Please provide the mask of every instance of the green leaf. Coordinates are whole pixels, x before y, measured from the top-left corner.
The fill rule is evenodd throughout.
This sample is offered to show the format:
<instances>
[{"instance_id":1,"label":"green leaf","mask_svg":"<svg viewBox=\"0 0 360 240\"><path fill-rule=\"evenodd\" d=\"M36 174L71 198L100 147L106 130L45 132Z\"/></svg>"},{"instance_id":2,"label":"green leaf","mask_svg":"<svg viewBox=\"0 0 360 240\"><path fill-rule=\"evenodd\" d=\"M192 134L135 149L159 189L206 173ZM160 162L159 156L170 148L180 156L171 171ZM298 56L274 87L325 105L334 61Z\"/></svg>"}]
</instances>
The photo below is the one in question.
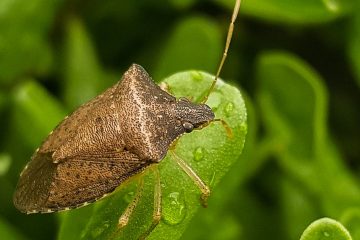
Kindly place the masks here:
<instances>
[{"instance_id":1,"label":"green leaf","mask_svg":"<svg viewBox=\"0 0 360 240\"><path fill-rule=\"evenodd\" d=\"M158 60L158 64L154 72L154 78L159 80L174 72L183 71L187 69L203 69L206 71L212 72L216 70L222 49L223 44L221 40L221 32L219 28L211 19L197 16L193 17L187 18L179 23L163 48L160 56Z\"/></svg>"},{"instance_id":2,"label":"green leaf","mask_svg":"<svg viewBox=\"0 0 360 240\"><path fill-rule=\"evenodd\" d=\"M311 197L312 197L306 189L289 177L285 177L280 180L281 182L281 196L280 210L283 216L282 218L284 223L284 229L288 237L285 239L298 239L304 228L305 229L309 222L321 215L317 205Z\"/></svg>"},{"instance_id":3,"label":"green leaf","mask_svg":"<svg viewBox=\"0 0 360 240\"><path fill-rule=\"evenodd\" d=\"M10 155L6 153L0 153L0 177L5 176L8 171L10 167L12 160Z\"/></svg>"},{"instance_id":4,"label":"green leaf","mask_svg":"<svg viewBox=\"0 0 360 240\"><path fill-rule=\"evenodd\" d=\"M5 92L6 91L0 91L0 114L4 113L3 112L3 110L6 106L8 102L7 101L7 96Z\"/></svg>"},{"instance_id":5,"label":"green leaf","mask_svg":"<svg viewBox=\"0 0 360 240\"><path fill-rule=\"evenodd\" d=\"M65 46L65 63L63 71L65 80L64 89L64 95L65 101L70 108L73 109L94 97L99 90L103 90L102 85L104 79L92 42L81 21L75 18L69 18L67 25L67 32Z\"/></svg>"},{"instance_id":6,"label":"green leaf","mask_svg":"<svg viewBox=\"0 0 360 240\"><path fill-rule=\"evenodd\" d=\"M212 197L209 201L209 208L205 209L200 209L185 232L182 238L187 240L196 239L221 239L234 239L238 239L242 233L242 230L234 213L233 209L234 199L242 199L243 197L239 192L239 190L247 179L255 175L257 171L263 164L266 159L261 157L259 147L256 143L257 137L257 122L254 108L250 98L243 92L247 113L248 132L246 136L246 143L243 152L238 160L234 164L226 176L222 179ZM223 220L219 224L219 219ZM203 230L207 228L207 232Z\"/></svg>"},{"instance_id":7,"label":"green leaf","mask_svg":"<svg viewBox=\"0 0 360 240\"><path fill-rule=\"evenodd\" d=\"M321 206L328 215L340 217L344 210L350 207L358 207L360 203L360 189L356 180L348 170L332 142L329 136L326 124L327 102L326 90L322 83L322 79L305 62L290 54L274 52L263 54L259 59L257 72L260 86L258 97L267 136L275 143L273 153L288 176L294 177L321 201Z\"/></svg>"},{"instance_id":8,"label":"green leaf","mask_svg":"<svg viewBox=\"0 0 360 240\"><path fill-rule=\"evenodd\" d=\"M179 9L184 9L188 8L196 3L196 0L172 0L170 1L174 6L175 7Z\"/></svg>"},{"instance_id":9,"label":"green leaf","mask_svg":"<svg viewBox=\"0 0 360 240\"><path fill-rule=\"evenodd\" d=\"M360 10L360 5L357 9L355 16L352 19L349 35L348 54L350 58L354 72L357 82L357 83L360 88Z\"/></svg>"},{"instance_id":10,"label":"green leaf","mask_svg":"<svg viewBox=\"0 0 360 240\"><path fill-rule=\"evenodd\" d=\"M0 234L2 239L20 240L25 240L26 238L19 233L16 228L15 228L3 219L0 216Z\"/></svg>"},{"instance_id":11,"label":"green leaf","mask_svg":"<svg viewBox=\"0 0 360 240\"><path fill-rule=\"evenodd\" d=\"M317 220L312 223L308 227L304 232L301 237L300 240L350 240L352 239L349 233L343 225L337 221L334 220L329 218L324 218Z\"/></svg>"},{"instance_id":12,"label":"green leaf","mask_svg":"<svg viewBox=\"0 0 360 240\"><path fill-rule=\"evenodd\" d=\"M59 122L66 115L64 110L60 103L41 86L37 83L31 80L26 80L13 91L13 124L17 133L19 133L22 138L22 140L26 142L29 147L36 148L49 133Z\"/></svg>"},{"instance_id":13,"label":"green leaf","mask_svg":"<svg viewBox=\"0 0 360 240\"><path fill-rule=\"evenodd\" d=\"M268 52L261 55L258 60L257 71L257 77L260 83L259 96L260 104L264 119L264 123L267 127L269 135L278 138L279 152L283 146L287 147L297 155L305 160L312 157L314 154L313 146L317 147L319 141L323 142L325 123L325 117L327 98L322 82L317 74L308 66L294 55L280 52Z\"/></svg>"},{"instance_id":14,"label":"green leaf","mask_svg":"<svg viewBox=\"0 0 360 240\"><path fill-rule=\"evenodd\" d=\"M229 169L238 159L242 150L247 129L246 120L246 111L244 102L238 90L220 81L215 90L210 96L208 103L215 112L217 118L225 120L232 130L233 138L228 137L223 126L219 123L213 123L200 131L195 131L181 137L176 146L175 152L191 166L194 170L215 193L215 187ZM72 239L107 239L111 237L118 239L136 239L149 228L152 221L154 176L150 168L144 175L144 190L143 195L130 220L129 224L116 234L118 219L128 204L136 188L136 181L131 181L106 199L88 207L66 213L58 239L69 239L69 234L73 234ZM199 197L201 193L194 183L177 165L169 154L159 165L162 188L162 219L160 223L147 239L179 239L200 206ZM164 80L169 86L170 91L176 96L192 96L194 101L199 101L204 96L214 77L203 72L191 71L176 74ZM87 225L82 223L74 234L74 229L70 230L70 226L77 220L74 219L86 219Z\"/></svg>"},{"instance_id":15,"label":"green leaf","mask_svg":"<svg viewBox=\"0 0 360 240\"><path fill-rule=\"evenodd\" d=\"M257 0L253 1L243 1L241 9L243 13L262 20L289 25L290 24L304 25L311 24L317 24L333 20L349 13L355 5L355 0L291 0L293 1L285 0L274 0L270 1L266 0ZM230 9L232 9L234 5L235 0L222 0L216 1L226 6Z\"/></svg>"},{"instance_id":16,"label":"green leaf","mask_svg":"<svg viewBox=\"0 0 360 240\"><path fill-rule=\"evenodd\" d=\"M52 51L47 41L47 35L54 18L55 12L60 0L55 0L51 1L45 0L34 0L30 1L14 0L2 0L0 4L0 69L0 82L8 82L21 75L28 72L42 74L49 71L52 61Z\"/></svg>"},{"instance_id":17,"label":"green leaf","mask_svg":"<svg viewBox=\"0 0 360 240\"><path fill-rule=\"evenodd\" d=\"M360 239L360 208L350 208L346 210L340 219L341 221L344 225L349 231L350 232L352 237L356 240Z\"/></svg>"}]
</instances>

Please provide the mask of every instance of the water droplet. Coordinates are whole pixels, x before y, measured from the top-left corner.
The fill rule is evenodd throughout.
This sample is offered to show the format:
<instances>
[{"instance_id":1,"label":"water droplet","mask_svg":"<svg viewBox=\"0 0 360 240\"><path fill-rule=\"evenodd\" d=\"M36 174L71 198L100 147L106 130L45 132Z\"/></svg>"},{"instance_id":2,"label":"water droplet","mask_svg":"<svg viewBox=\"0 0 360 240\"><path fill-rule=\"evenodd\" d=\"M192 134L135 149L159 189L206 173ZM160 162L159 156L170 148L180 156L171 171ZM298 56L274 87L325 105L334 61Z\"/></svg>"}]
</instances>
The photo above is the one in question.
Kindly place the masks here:
<instances>
[{"instance_id":1,"label":"water droplet","mask_svg":"<svg viewBox=\"0 0 360 240\"><path fill-rule=\"evenodd\" d=\"M234 104L231 102L230 102L226 104L225 109L225 115L228 117L231 115L234 109Z\"/></svg>"},{"instance_id":2,"label":"water droplet","mask_svg":"<svg viewBox=\"0 0 360 240\"><path fill-rule=\"evenodd\" d=\"M185 217L186 213L186 208L184 195L183 193L175 192L171 192L165 199L164 197L163 212L163 216L165 223L169 224L170 225L176 225L182 222L182 221Z\"/></svg>"},{"instance_id":3,"label":"water droplet","mask_svg":"<svg viewBox=\"0 0 360 240\"><path fill-rule=\"evenodd\" d=\"M205 149L203 147L199 147L195 149L193 153L194 156L194 160L198 162L203 160L204 159Z\"/></svg>"},{"instance_id":4,"label":"water droplet","mask_svg":"<svg viewBox=\"0 0 360 240\"><path fill-rule=\"evenodd\" d=\"M203 74L202 76L201 72L197 71L192 71L191 73L191 77L195 80L199 81L203 80Z\"/></svg>"},{"instance_id":5,"label":"water droplet","mask_svg":"<svg viewBox=\"0 0 360 240\"><path fill-rule=\"evenodd\" d=\"M128 192L128 193L124 195L123 200L127 203L129 203L133 200L134 196L134 192L132 191L130 192Z\"/></svg>"},{"instance_id":6,"label":"water droplet","mask_svg":"<svg viewBox=\"0 0 360 240\"><path fill-rule=\"evenodd\" d=\"M330 234L328 232L324 231L323 234L325 237L330 237Z\"/></svg>"}]
</instances>

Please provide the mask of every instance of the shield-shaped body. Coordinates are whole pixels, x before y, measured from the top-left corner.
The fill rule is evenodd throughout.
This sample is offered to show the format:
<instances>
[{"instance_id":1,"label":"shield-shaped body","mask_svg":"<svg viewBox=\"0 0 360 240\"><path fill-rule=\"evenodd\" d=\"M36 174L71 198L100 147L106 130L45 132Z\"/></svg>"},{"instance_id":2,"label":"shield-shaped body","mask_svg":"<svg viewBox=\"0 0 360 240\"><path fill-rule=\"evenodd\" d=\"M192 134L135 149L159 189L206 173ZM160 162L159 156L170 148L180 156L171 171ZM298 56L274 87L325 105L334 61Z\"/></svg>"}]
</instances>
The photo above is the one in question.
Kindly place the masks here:
<instances>
[{"instance_id":1,"label":"shield-shaped body","mask_svg":"<svg viewBox=\"0 0 360 240\"><path fill-rule=\"evenodd\" d=\"M123 76L122 80L92 100L80 107L60 123L37 150L30 161L21 174L14 196L14 204L20 211L28 213L61 211L82 206L94 201L111 192L128 178L142 171L149 166L163 160L172 142L186 132L189 132L214 119L214 113L206 104L195 104L183 98L178 100L157 86L141 66L133 64Z\"/></svg>"}]
</instances>

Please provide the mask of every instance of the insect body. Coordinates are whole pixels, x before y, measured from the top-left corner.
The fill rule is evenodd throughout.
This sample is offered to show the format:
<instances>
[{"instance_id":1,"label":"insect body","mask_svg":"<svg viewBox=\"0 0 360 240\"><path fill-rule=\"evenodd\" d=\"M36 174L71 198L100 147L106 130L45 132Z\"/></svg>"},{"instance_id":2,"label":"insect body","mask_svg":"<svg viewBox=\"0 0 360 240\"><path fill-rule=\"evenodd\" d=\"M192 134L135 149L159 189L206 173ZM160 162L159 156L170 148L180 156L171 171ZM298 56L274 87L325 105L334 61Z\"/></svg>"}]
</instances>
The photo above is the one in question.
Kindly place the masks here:
<instances>
[{"instance_id":1,"label":"insect body","mask_svg":"<svg viewBox=\"0 0 360 240\"><path fill-rule=\"evenodd\" d=\"M218 121L222 122L230 136L231 132L224 121L215 118L214 111L205 103L217 80L226 56L230 43L234 24L240 5L240 0L237 0L235 6L228 33L224 54L214 81L208 93L201 103L193 103L185 98L177 99L156 85L147 73L141 66L134 64L123 75L122 80L92 100L80 107L68 117L63 120L49 135L42 145L38 148L21 174L14 196L14 205L21 211L27 213L46 213L70 209L84 206L101 198L113 191L126 180L161 161L170 149L172 157L201 190L201 203L206 207L206 200L210 193L210 189L192 169L180 158L171 149L181 135L206 126L211 122ZM154 167L156 175L153 222L148 231L143 234L144 238L154 229L161 219L161 189L159 171ZM119 229L127 225L128 221L140 198L144 183L140 180L136 195L119 219Z\"/></svg>"},{"instance_id":2,"label":"insect body","mask_svg":"<svg viewBox=\"0 0 360 240\"><path fill-rule=\"evenodd\" d=\"M30 162L22 173L14 197L14 204L21 211L28 213L57 211L77 207L93 201L112 191L125 180L164 158L172 142L183 134L199 127L214 119L214 114L209 106L202 104L195 104L183 98L177 99L155 85L147 73L141 66L133 64L124 75L121 81L78 109L59 124L33 156Z\"/></svg>"}]
</instances>

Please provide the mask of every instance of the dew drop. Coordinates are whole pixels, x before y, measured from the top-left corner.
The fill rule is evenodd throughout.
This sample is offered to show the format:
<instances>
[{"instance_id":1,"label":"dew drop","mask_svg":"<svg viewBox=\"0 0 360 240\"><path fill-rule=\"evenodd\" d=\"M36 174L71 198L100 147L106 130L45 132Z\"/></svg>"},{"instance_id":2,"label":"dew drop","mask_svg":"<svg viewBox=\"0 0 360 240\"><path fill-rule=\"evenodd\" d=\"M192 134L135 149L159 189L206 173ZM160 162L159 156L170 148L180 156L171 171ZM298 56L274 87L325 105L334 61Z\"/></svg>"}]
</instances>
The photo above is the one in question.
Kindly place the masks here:
<instances>
[{"instance_id":1,"label":"dew drop","mask_svg":"<svg viewBox=\"0 0 360 240\"><path fill-rule=\"evenodd\" d=\"M128 192L128 193L124 195L123 200L127 203L129 204L133 199L134 197L134 192L132 191L130 192Z\"/></svg>"},{"instance_id":2,"label":"dew drop","mask_svg":"<svg viewBox=\"0 0 360 240\"><path fill-rule=\"evenodd\" d=\"M186 208L184 195L183 193L175 192L171 192L165 199L164 197L163 212L163 216L165 223L169 224L170 225L176 225L182 222L185 217L186 213Z\"/></svg>"},{"instance_id":3,"label":"dew drop","mask_svg":"<svg viewBox=\"0 0 360 240\"><path fill-rule=\"evenodd\" d=\"M198 162L203 160L204 159L205 149L203 147L199 147L195 149L193 153L194 156L194 160Z\"/></svg>"},{"instance_id":4,"label":"dew drop","mask_svg":"<svg viewBox=\"0 0 360 240\"><path fill-rule=\"evenodd\" d=\"M330 234L328 232L324 231L323 234L325 237L330 237Z\"/></svg>"},{"instance_id":5,"label":"dew drop","mask_svg":"<svg viewBox=\"0 0 360 240\"><path fill-rule=\"evenodd\" d=\"M203 75L198 71L192 71L191 73L191 77L195 80L199 81L203 80Z\"/></svg>"},{"instance_id":6,"label":"dew drop","mask_svg":"<svg viewBox=\"0 0 360 240\"><path fill-rule=\"evenodd\" d=\"M231 102L230 102L226 104L225 109L225 114L228 118L233 112L234 108L234 104Z\"/></svg>"}]
</instances>

